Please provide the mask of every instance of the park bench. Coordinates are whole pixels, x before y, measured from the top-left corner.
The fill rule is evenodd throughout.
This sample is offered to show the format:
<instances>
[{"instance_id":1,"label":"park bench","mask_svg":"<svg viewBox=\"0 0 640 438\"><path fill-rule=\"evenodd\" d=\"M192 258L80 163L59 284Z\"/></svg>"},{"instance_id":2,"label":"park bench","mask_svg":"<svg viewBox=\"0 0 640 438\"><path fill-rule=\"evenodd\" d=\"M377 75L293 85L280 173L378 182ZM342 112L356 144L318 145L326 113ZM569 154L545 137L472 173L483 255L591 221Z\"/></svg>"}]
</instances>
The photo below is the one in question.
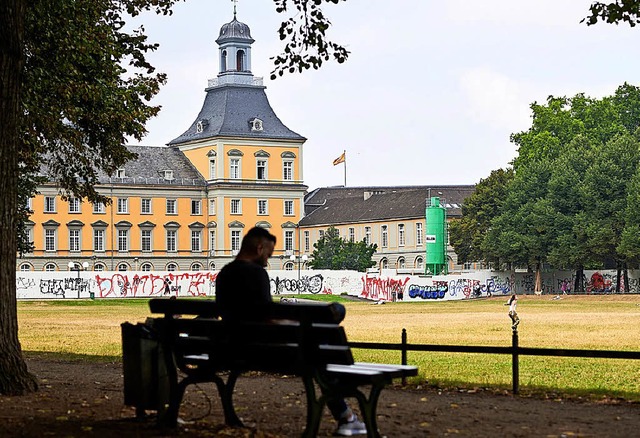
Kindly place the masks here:
<instances>
[{"instance_id":1,"label":"park bench","mask_svg":"<svg viewBox=\"0 0 640 438\"><path fill-rule=\"evenodd\" d=\"M303 380L307 402L307 419L303 437L316 437L326 400L332 398L357 398L369 437L379 437L376 419L377 402L383 388L394 379L417 375L417 367L413 366L355 362L343 327L338 324L342 317L336 314L336 305L290 303L274 305L270 315L272 319L264 322L221 321L216 303L210 300L178 299L150 299L150 311L165 316L148 320L159 342L158 354L165 359L158 364L156 372L168 376L166 390L158 389L156 393L158 399L141 408L156 406L160 425L175 427L181 402L187 385L204 382L215 382L219 393L226 425L243 426L235 411L233 401L235 383L242 373L254 371L300 376ZM127 368L132 374L130 361L123 357L125 373L125 403L136 406L136 401L127 401ZM123 348L126 357L125 328L123 323ZM146 376L133 376L137 379Z\"/></svg>"}]
</instances>

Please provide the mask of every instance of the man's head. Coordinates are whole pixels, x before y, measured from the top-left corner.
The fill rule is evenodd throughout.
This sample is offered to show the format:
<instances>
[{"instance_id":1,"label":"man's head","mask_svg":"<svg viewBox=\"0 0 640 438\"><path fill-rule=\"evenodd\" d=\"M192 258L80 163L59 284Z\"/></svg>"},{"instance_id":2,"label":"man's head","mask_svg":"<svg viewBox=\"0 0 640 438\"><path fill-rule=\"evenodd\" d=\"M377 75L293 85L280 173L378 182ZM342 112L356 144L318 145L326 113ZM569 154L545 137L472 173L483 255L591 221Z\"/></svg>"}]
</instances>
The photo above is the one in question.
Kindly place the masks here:
<instances>
[{"instance_id":1,"label":"man's head","mask_svg":"<svg viewBox=\"0 0 640 438\"><path fill-rule=\"evenodd\" d=\"M267 266L268 260L273 253L276 242L276 237L270 233L267 229L259 227L254 227L247 232L243 239L238 257L240 259L252 261L263 266Z\"/></svg>"}]
</instances>

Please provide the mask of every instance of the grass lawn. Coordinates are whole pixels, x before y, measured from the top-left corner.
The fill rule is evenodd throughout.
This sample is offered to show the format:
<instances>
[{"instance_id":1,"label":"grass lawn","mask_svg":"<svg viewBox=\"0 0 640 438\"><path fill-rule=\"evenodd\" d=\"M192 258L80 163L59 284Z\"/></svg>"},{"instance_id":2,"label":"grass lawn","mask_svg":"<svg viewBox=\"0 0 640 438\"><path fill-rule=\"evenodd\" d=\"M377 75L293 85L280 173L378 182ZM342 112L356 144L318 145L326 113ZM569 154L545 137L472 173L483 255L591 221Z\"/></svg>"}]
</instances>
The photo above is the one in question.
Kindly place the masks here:
<instances>
[{"instance_id":1,"label":"grass lawn","mask_svg":"<svg viewBox=\"0 0 640 438\"><path fill-rule=\"evenodd\" d=\"M351 341L399 343L402 329L406 327L409 344L510 346L511 332L505 297L469 301L392 303L380 305L334 297L348 307L344 325ZM519 340L522 347L619 350L640 351L640 295L608 295L604 296L564 296L559 301L550 296L519 296L518 311L521 318ZM146 299L104 300L21 301L18 305L20 340L24 351L98 360L121 360L120 324L125 321L141 322L150 316ZM545 391L581 395L620 397L640 402L640 361L597 359L520 356L520 391ZM490 387L509 389L511 385L511 357L507 355L417 352L408 352L409 363L420 366L420 380L443 386ZM356 350L356 360L399 363L401 353L394 351ZM325 296L302 296L306 298L329 298Z\"/></svg>"}]
</instances>

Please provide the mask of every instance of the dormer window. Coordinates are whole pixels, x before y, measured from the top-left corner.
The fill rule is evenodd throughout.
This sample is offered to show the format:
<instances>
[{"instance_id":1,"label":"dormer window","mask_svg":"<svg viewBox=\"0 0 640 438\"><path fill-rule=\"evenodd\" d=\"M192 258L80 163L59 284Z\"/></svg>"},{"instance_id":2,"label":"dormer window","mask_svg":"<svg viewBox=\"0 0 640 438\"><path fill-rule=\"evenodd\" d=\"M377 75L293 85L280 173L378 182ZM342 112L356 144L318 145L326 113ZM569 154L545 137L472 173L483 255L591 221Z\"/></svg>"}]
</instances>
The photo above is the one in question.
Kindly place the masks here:
<instances>
[{"instance_id":1,"label":"dormer window","mask_svg":"<svg viewBox=\"0 0 640 438\"><path fill-rule=\"evenodd\" d=\"M257 118L255 118L249 121L251 128L252 131L263 131L263 121Z\"/></svg>"},{"instance_id":2,"label":"dormer window","mask_svg":"<svg viewBox=\"0 0 640 438\"><path fill-rule=\"evenodd\" d=\"M174 179L173 170L164 170L164 179L167 180L172 180Z\"/></svg>"},{"instance_id":3,"label":"dormer window","mask_svg":"<svg viewBox=\"0 0 640 438\"><path fill-rule=\"evenodd\" d=\"M196 123L196 133L202 133L207 126L208 125L208 121L204 119L200 120Z\"/></svg>"},{"instance_id":4,"label":"dormer window","mask_svg":"<svg viewBox=\"0 0 640 438\"><path fill-rule=\"evenodd\" d=\"M116 170L116 177L119 178L125 178L125 169L123 168L121 168Z\"/></svg>"}]
</instances>

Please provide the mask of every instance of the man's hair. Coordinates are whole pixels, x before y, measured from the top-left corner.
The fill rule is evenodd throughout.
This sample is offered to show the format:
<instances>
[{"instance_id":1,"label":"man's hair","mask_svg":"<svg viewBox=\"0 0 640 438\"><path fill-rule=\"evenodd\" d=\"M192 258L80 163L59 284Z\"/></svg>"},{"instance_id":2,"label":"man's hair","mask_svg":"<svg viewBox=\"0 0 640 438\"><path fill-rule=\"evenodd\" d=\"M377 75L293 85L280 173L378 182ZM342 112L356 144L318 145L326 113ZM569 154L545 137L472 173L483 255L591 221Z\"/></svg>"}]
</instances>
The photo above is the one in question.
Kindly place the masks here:
<instances>
[{"instance_id":1,"label":"man's hair","mask_svg":"<svg viewBox=\"0 0 640 438\"><path fill-rule=\"evenodd\" d=\"M241 251L253 251L265 240L271 241L275 246L276 242L276 237L270 233L267 229L260 227L252 227L243 238L241 247Z\"/></svg>"}]
</instances>

